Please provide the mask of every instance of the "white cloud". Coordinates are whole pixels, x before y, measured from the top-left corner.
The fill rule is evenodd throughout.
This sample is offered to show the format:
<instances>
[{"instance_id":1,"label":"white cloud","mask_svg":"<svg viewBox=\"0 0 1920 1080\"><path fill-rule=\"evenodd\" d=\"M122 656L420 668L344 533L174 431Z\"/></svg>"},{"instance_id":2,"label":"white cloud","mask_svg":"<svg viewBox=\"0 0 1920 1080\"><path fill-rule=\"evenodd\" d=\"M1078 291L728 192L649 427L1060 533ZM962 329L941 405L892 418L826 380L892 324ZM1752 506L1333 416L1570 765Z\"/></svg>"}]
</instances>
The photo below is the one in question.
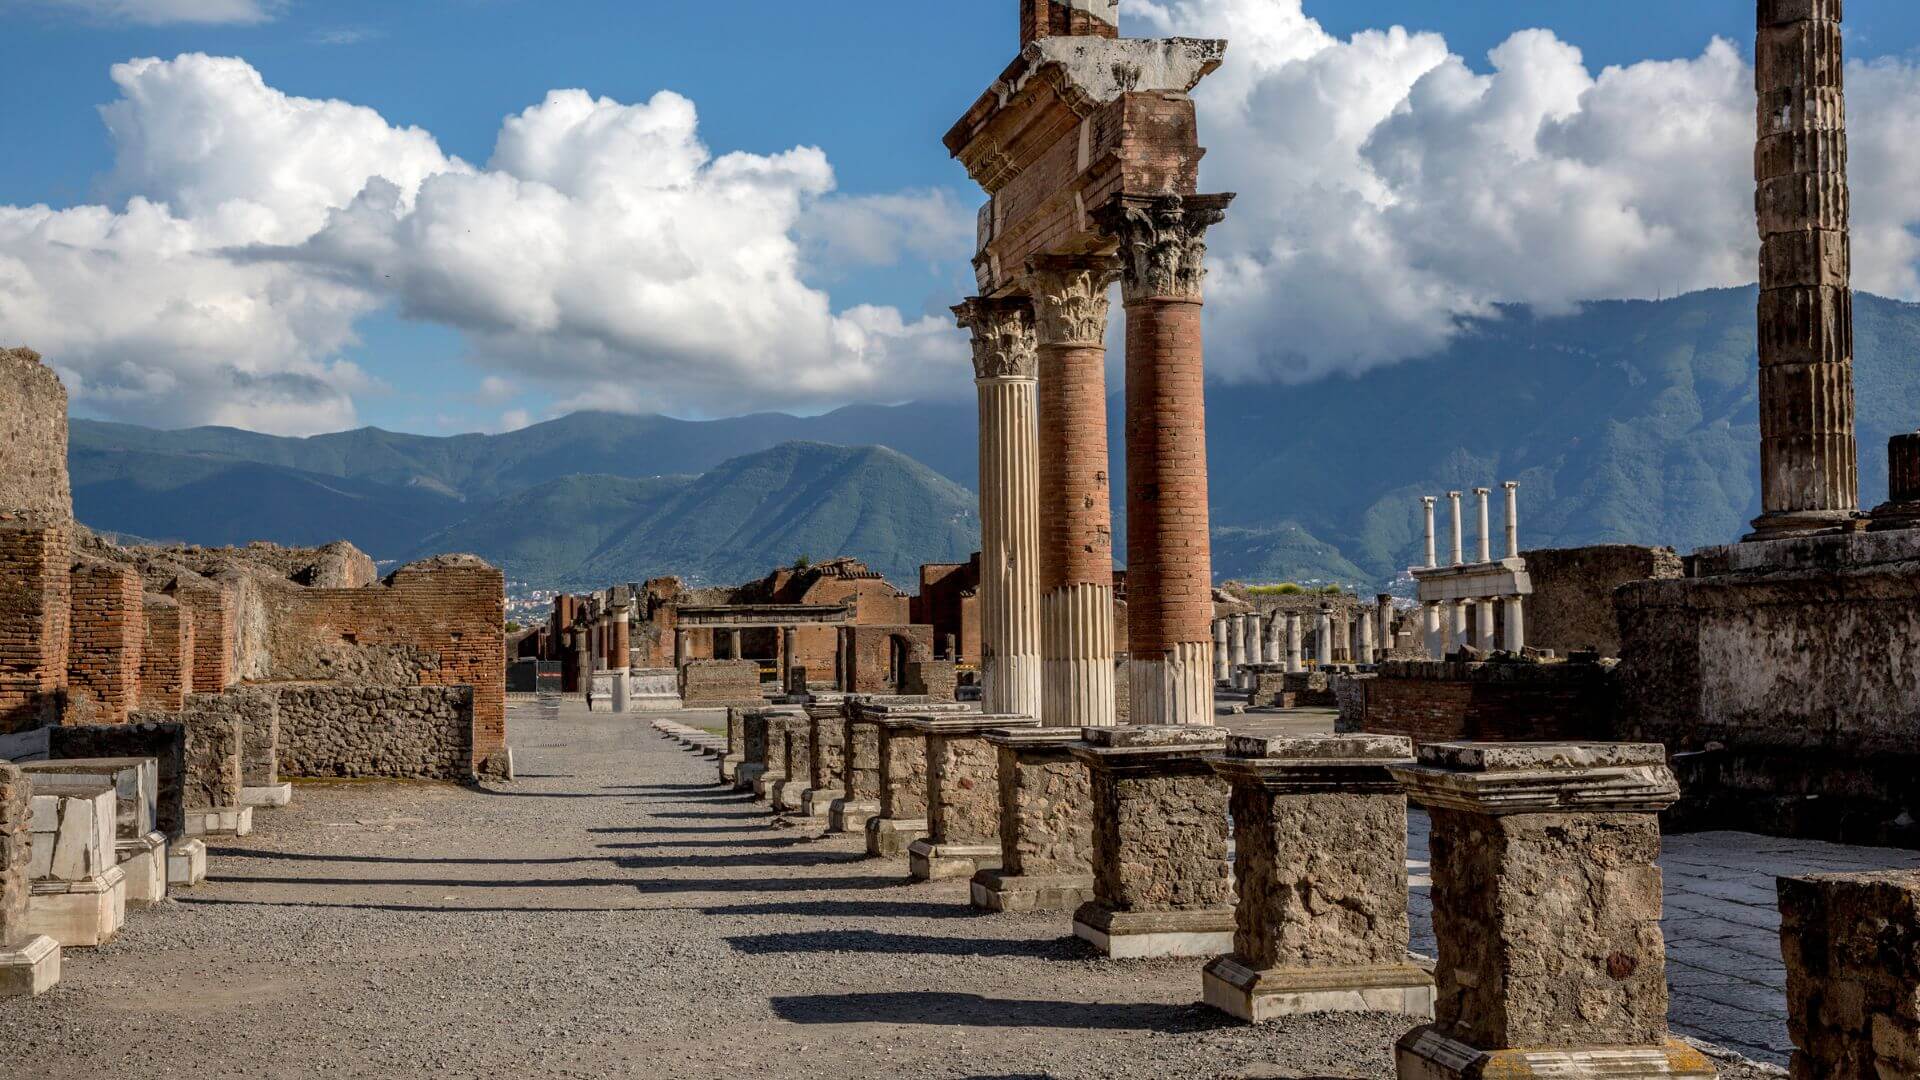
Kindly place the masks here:
<instances>
[{"instance_id":1,"label":"white cloud","mask_svg":"<svg viewBox=\"0 0 1920 1080\"><path fill-rule=\"evenodd\" d=\"M99 19L153 25L181 23L198 24L256 24L272 20L282 5L281 0L40 0L49 6L76 11Z\"/></svg>"},{"instance_id":2,"label":"white cloud","mask_svg":"<svg viewBox=\"0 0 1920 1080\"><path fill-rule=\"evenodd\" d=\"M1446 342L1461 317L1487 314L1499 302L1532 303L1552 312L1589 299L1653 296L1754 281L1758 246L1752 216L1753 73L1731 42L1713 41L1696 57L1590 71L1578 50L1544 30L1519 31L1492 52L1480 73L1449 51L1443 37L1394 29L1335 39L1291 0L1143 0L1130 6L1136 31L1229 38L1227 65L1197 91L1205 146L1204 188L1240 192L1226 222L1210 235L1209 369L1229 379L1306 379L1425 353ZM1920 165L1920 77L1910 65L1886 61L1849 68L1857 287L1900 297L1920 297L1914 270L1920 191L1909 180Z\"/></svg>"}]
</instances>

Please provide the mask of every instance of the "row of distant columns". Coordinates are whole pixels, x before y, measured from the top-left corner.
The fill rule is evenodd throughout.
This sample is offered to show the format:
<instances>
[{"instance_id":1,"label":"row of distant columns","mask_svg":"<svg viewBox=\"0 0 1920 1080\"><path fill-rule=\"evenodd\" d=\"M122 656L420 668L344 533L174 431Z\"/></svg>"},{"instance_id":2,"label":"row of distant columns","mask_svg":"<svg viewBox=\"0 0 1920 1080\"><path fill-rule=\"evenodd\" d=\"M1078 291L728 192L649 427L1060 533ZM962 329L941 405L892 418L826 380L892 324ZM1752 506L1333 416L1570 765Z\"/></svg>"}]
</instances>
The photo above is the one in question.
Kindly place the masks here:
<instances>
[{"instance_id":1,"label":"row of distant columns","mask_svg":"<svg viewBox=\"0 0 1920 1080\"><path fill-rule=\"evenodd\" d=\"M1128 494L1130 719L1137 724L1212 724L1213 714L1212 596L1200 316L1206 229L1223 218L1229 195L1115 199L1097 218L1119 245L1118 255L1037 257L1027 268L1024 297L973 298L953 309L961 326L971 330L979 409L982 554L982 705L987 714L1039 716L1046 727L1111 726L1116 715L1110 491L1107 476L1105 338L1111 281L1120 280L1127 318L1126 415Z\"/></svg>"},{"instance_id":2,"label":"row of distant columns","mask_svg":"<svg viewBox=\"0 0 1920 1080\"><path fill-rule=\"evenodd\" d=\"M1285 664L1287 672L1304 672L1306 655L1305 616L1298 612L1279 612L1264 617L1256 613L1239 613L1214 620L1215 681L1230 682L1238 670L1250 664ZM1375 605L1350 613L1337 613L1332 604L1324 604L1314 617L1312 642L1314 659L1321 663L1331 662L1344 638L1346 651L1354 663L1373 663L1392 646L1394 610L1390 596L1382 594Z\"/></svg>"}]
</instances>

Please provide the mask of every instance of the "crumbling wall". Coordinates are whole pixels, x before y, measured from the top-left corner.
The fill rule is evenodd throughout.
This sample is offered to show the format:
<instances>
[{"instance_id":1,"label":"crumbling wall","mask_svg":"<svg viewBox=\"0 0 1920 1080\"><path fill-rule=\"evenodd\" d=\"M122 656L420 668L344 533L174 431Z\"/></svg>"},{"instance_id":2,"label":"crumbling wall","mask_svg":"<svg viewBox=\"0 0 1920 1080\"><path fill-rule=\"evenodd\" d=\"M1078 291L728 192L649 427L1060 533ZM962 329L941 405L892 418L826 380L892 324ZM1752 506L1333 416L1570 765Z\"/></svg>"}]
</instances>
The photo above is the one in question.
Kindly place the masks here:
<instances>
[{"instance_id":1,"label":"crumbling wall","mask_svg":"<svg viewBox=\"0 0 1920 1080\"><path fill-rule=\"evenodd\" d=\"M192 616L172 598L147 594L143 599L144 634L141 653L138 709L165 712L179 712L190 693L194 652Z\"/></svg>"},{"instance_id":2,"label":"crumbling wall","mask_svg":"<svg viewBox=\"0 0 1920 1080\"><path fill-rule=\"evenodd\" d=\"M1782 878L1778 883L1783 951L1787 971L1788 1027L1795 1046L1791 1075L1846 1080L1853 1078L1911 1076L1920 1068L1920 1016L1916 1016L1915 986L1920 984L1920 874L1908 870Z\"/></svg>"},{"instance_id":3,"label":"crumbling wall","mask_svg":"<svg viewBox=\"0 0 1920 1080\"><path fill-rule=\"evenodd\" d=\"M197 576L184 576L174 580L168 592L191 616L194 629L193 691L197 694L217 694L235 682L234 670L236 611L235 597L230 589Z\"/></svg>"},{"instance_id":4,"label":"crumbling wall","mask_svg":"<svg viewBox=\"0 0 1920 1080\"><path fill-rule=\"evenodd\" d=\"M1526 551L1524 555L1534 592L1525 602L1526 644L1566 655L1578 650L1597 649L1603 657L1620 656L1619 622L1613 602L1616 588L1631 581L1680 578L1683 562L1673 549L1627 545L1599 545L1590 547Z\"/></svg>"},{"instance_id":5,"label":"crumbling wall","mask_svg":"<svg viewBox=\"0 0 1920 1080\"><path fill-rule=\"evenodd\" d=\"M7 464L0 472L0 510L51 523L71 522L73 515L67 459L68 436L67 395L56 374L30 349L0 347L0 460Z\"/></svg>"},{"instance_id":6,"label":"crumbling wall","mask_svg":"<svg viewBox=\"0 0 1920 1080\"><path fill-rule=\"evenodd\" d=\"M65 523L47 524L0 513L0 734L57 724L66 686L69 635L70 545L71 527Z\"/></svg>"},{"instance_id":7,"label":"crumbling wall","mask_svg":"<svg viewBox=\"0 0 1920 1080\"><path fill-rule=\"evenodd\" d=\"M931 660L933 655L933 627L923 625L844 626L842 633L851 654L851 670L845 673L844 689L851 693L905 694L903 678L896 677L894 664L896 645L904 651L901 676L907 663Z\"/></svg>"},{"instance_id":8,"label":"crumbling wall","mask_svg":"<svg viewBox=\"0 0 1920 1080\"><path fill-rule=\"evenodd\" d=\"M0 950L20 944L30 896L28 878L31 808L31 782L12 764L0 761Z\"/></svg>"},{"instance_id":9,"label":"crumbling wall","mask_svg":"<svg viewBox=\"0 0 1920 1080\"><path fill-rule=\"evenodd\" d=\"M129 566L83 559L70 569L70 631L67 667L68 698L62 724L115 724L125 722L131 711L139 706L141 673L146 629L141 577Z\"/></svg>"},{"instance_id":10,"label":"crumbling wall","mask_svg":"<svg viewBox=\"0 0 1920 1080\"><path fill-rule=\"evenodd\" d=\"M1425 661L1389 661L1380 665L1377 678L1349 681L1341 700L1340 730L1409 736L1418 743L1463 740L1500 741L1582 741L1607 738L1616 706L1610 664L1510 664Z\"/></svg>"},{"instance_id":11,"label":"crumbling wall","mask_svg":"<svg viewBox=\"0 0 1920 1080\"><path fill-rule=\"evenodd\" d=\"M184 804L187 812L240 807L243 782L244 729L251 717L262 723L269 712L277 707L276 693L258 688L237 687L222 693L192 695L181 713L175 715L135 712L133 722L159 725L176 720L184 729L183 774Z\"/></svg>"},{"instance_id":12,"label":"crumbling wall","mask_svg":"<svg viewBox=\"0 0 1920 1080\"><path fill-rule=\"evenodd\" d=\"M764 704L758 662L750 660L701 660L688 663L680 671L682 705L687 708L741 707L756 707Z\"/></svg>"},{"instance_id":13,"label":"crumbling wall","mask_svg":"<svg viewBox=\"0 0 1920 1080\"><path fill-rule=\"evenodd\" d=\"M277 687L279 736L278 771L284 775L310 777L376 777L465 781L475 777L473 687L392 687L309 684Z\"/></svg>"}]
</instances>

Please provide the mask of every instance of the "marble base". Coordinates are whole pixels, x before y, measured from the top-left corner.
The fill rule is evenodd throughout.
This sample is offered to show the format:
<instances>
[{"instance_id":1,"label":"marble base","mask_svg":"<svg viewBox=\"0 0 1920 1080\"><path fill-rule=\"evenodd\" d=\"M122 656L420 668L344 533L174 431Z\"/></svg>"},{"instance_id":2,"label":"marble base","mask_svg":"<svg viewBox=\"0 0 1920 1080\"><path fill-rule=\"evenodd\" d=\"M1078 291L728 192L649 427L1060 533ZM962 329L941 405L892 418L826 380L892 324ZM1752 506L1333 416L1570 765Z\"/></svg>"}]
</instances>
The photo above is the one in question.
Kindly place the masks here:
<instances>
[{"instance_id":1,"label":"marble base","mask_svg":"<svg viewBox=\"0 0 1920 1080\"><path fill-rule=\"evenodd\" d=\"M1236 913L1231 907L1190 911L1112 912L1091 901L1074 912L1074 935L1088 941L1113 959L1170 957L1216 957L1233 951Z\"/></svg>"},{"instance_id":2,"label":"marble base","mask_svg":"<svg viewBox=\"0 0 1920 1080\"><path fill-rule=\"evenodd\" d=\"M844 833L863 833L868 821L879 814L879 805L877 800L836 799L830 804L828 814L828 831Z\"/></svg>"},{"instance_id":3,"label":"marble base","mask_svg":"<svg viewBox=\"0 0 1920 1080\"><path fill-rule=\"evenodd\" d=\"M186 813L186 835L190 837L211 836L246 836L252 832L253 806L236 807L201 809L189 809Z\"/></svg>"},{"instance_id":4,"label":"marble base","mask_svg":"<svg viewBox=\"0 0 1920 1080\"><path fill-rule=\"evenodd\" d=\"M872 857L898 858L907 856L910 845L927 834L928 823L924 818L914 819L886 818L875 816L865 824L867 854Z\"/></svg>"},{"instance_id":5,"label":"marble base","mask_svg":"<svg viewBox=\"0 0 1920 1080\"><path fill-rule=\"evenodd\" d=\"M0 949L0 1000L37 996L46 992L58 983L61 976L62 946L50 936L27 937L13 949Z\"/></svg>"},{"instance_id":6,"label":"marble base","mask_svg":"<svg viewBox=\"0 0 1920 1080\"><path fill-rule=\"evenodd\" d=\"M293 788L291 783L284 782L275 785L243 788L241 796L242 805L248 807L285 807L292 802Z\"/></svg>"},{"instance_id":7,"label":"marble base","mask_svg":"<svg viewBox=\"0 0 1920 1080\"><path fill-rule=\"evenodd\" d=\"M926 881L970 878L979 870L997 867L1002 858L999 844L936 844L926 837L913 841L908 850L911 876L916 880Z\"/></svg>"},{"instance_id":8,"label":"marble base","mask_svg":"<svg viewBox=\"0 0 1920 1080\"><path fill-rule=\"evenodd\" d=\"M1433 1018L1436 993L1433 978L1426 970L1412 964L1335 969L1250 969L1229 954L1215 959L1203 968L1203 1001L1212 1007L1240 1019L1255 1023L1304 1013L1373 1011L1401 1013L1428 1020Z\"/></svg>"},{"instance_id":9,"label":"marble base","mask_svg":"<svg viewBox=\"0 0 1920 1080\"><path fill-rule=\"evenodd\" d=\"M169 847L167 859L167 882L169 889L193 888L205 882L207 871L207 852L203 841L190 839L173 842Z\"/></svg>"},{"instance_id":10,"label":"marble base","mask_svg":"<svg viewBox=\"0 0 1920 1080\"><path fill-rule=\"evenodd\" d=\"M78 881L39 880L31 883L28 911L20 929L27 935L44 935L52 938L65 948L91 948L109 943L124 925L126 912L126 875L117 865L98 876Z\"/></svg>"},{"instance_id":11,"label":"marble base","mask_svg":"<svg viewBox=\"0 0 1920 1080\"><path fill-rule=\"evenodd\" d=\"M1093 901L1095 894L1092 874L1064 875L1006 875L1001 869L982 869L973 876L970 885L970 903L973 908L988 911L1018 913L1045 912L1072 912Z\"/></svg>"},{"instance_id":12,"label":"marble base","mask_svg":"<svg viewBox=\"0 0 1920 1080\"><path fill-rule=\"evenodd\" d=\"M148 906L167 898L168 848L165 833L153 832L139 839L115 842L119 868L127 875L126 901L130 905L141 907Z\"/></svg>"},{"instance_id":13,"label":"marble base","mask_svg":"<svg viewBox=\"0 0 1920 1080\"><path fill-rule=\"evenodd\" d=\"M1551 1080L1637 1080L1657 1078L1688 1078L1714 1080L1718 1070L1702 1053L1674 1040L1661 1047L1572 1049L1549 1048L1482 1051L1447 1037L1429 1026L1412 1031L1395 1047L1399 1080L1479 1080L1486 1077Z\"/></svg>"},{"instance_id":14,"label":"marble base","mask_svg":"<svg viewBox=\"0 0 1920 1080\"><path fill-rule=\"evenodd\" d=\"M801 793L799 811L802 816L813 819L827 819L834 803L844 798L844 791L833 789L810 788Z\"/></svg>"}]
</instances>

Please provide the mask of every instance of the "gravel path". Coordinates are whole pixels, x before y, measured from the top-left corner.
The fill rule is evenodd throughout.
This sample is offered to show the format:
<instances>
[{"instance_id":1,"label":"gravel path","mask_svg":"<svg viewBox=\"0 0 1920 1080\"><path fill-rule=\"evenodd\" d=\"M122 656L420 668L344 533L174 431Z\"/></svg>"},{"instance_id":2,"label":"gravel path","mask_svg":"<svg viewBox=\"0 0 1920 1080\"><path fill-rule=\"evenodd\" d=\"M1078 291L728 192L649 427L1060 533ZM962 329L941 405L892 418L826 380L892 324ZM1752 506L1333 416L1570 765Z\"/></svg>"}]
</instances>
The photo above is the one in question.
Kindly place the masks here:
<instances>
[{"instance_id":1,"label":"gravel path","mask_svg":"<svg viewBox=\"0 0 1920 1080\"><path fill-rule=\"evenodd\" d=\"M760 806L712 785L712 763L656 735L645 717L590 714L570 701L556 727L543 728L531 706L512 715L520 782L486 789L380 783L300 784L293 807L259 814L254 836L214 844L210 883L133 919L119 941L102 950L69 953L64 983L42 999L0 1006L0 1077L68 1078L555 1077L967 1077L990 1078L1202 1077L1391 1078L1390 1045L1410 1024L1394 1016L1323 1016L1249 1030L1199 1005L1199 961L1108 962L1069 937L1063 916L972 915L962 883L908 884L904 862L866 860L856 841L772 820Z\"/></svg>"}]
</instances>

